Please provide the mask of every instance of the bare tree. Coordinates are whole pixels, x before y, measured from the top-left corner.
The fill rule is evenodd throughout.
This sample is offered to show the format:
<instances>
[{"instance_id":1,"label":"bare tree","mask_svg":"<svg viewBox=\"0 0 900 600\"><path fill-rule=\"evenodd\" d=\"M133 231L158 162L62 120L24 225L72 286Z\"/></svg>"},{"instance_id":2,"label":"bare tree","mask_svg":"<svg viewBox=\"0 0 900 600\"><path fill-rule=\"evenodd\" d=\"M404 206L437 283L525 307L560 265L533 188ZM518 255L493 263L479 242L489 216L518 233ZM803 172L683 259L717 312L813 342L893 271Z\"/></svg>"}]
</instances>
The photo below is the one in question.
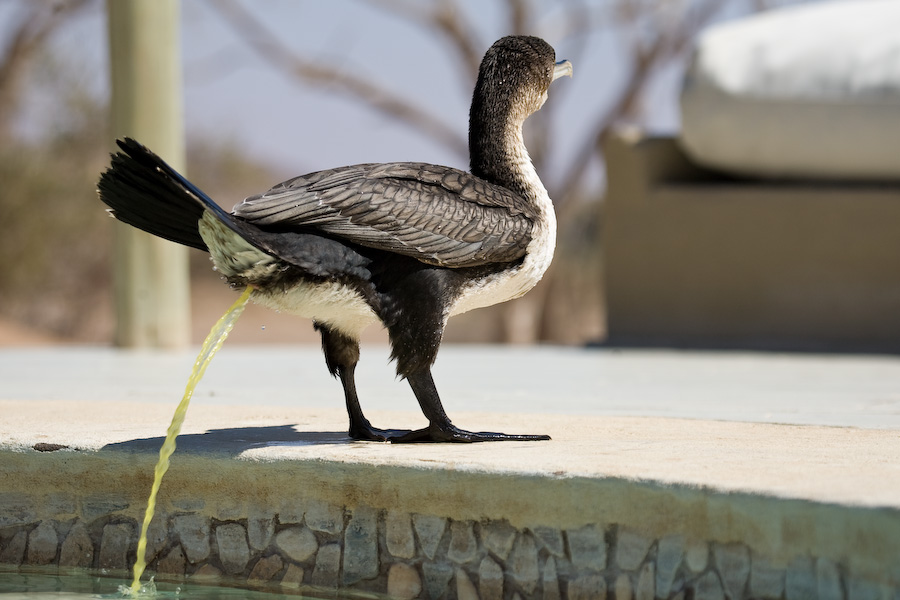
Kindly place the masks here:
<instances>
[{"instance_id":1,"label":"bare tree","mask_svg":"<svg viewBox=\"0 0 900 600\"><path fill-rule=\"evenodd\" d=\"M83 10L94 2L94 0L69 0L65 2L57 2L49 0L32 0L34 1L19 2L4 34L5 42L0 50L0 139L8 139L10 128L23 95L24 77L29 65L45 47L48 39L67 19Z\"/></svg>"},{"instance_id":2,"label":"bare tree","mask_svg":"<svg viewBox=\"0 0 900 600\"><path fill-rule=\"evenodd\" d=\"M569 0L560 12L556 4L531 2L527 0L505 0L506 20L498 34L539 34L553 28L554 38L566 40L576 55L570 56L576 63L585 49L584 40L591 34L607 35L619 40L622 47L619 54L627 65L626 81L587 119L590 125L583 130L576 161L561 176L551 179L549 186L560 205L583 190L585 173L592 162L600 157L600 141L615 123L624 119L639 120L642 97L658 73L673 64L683 61L697 33L728 9L733 13L750 12L768 7L766 0L608 0L604 2ZM240 0L216 0L208 4L224 18L238 37L274 67L305 85L343 95L397 120L462 157L468 156L466 138L456 128L428 110L392 92L374 80L348 70L336 63L329 64L300 55L275 31L269 28ZM463 76L460 84L469 88L473 84L482 54L492 40L479 39L475 33L477 29L457 0L440 0L433 2L413 2L409 0L358 0L396 18L426 30L456 58ZM544 162L550 138L545 131L556 109L549 104L532 119L540 124L532 129L529 149L538 168Z\"/></svg>"},{"instance_id":3,"label":"bare tree","mask_svg":"<svg viewBox=\"0 0 900 600\"><path fill-rule=\"evenodd\" d=\"M601 190L588 188L592 169L602 169L602 141L616 124L624 120L641 122L647 90L662 71L685 62L693 40L704 27L722 16L753 12L767 7L767 0L568 0L564 4L523 0L503 0L505 19L494 37L509 34L540 34L567 43L567 55L577 66L591 35L607 36L619 45L617 53L626 67L624 81L594 108L594 113L577 117L585 122L573 161L555 174L543 168L553 142L551 123L559 117L557 103L551 103L529 120L529 151L556 204L560 221L560 238L567 236L567 228L580 226L583 209L577 199L600 199ZM239 0L216 0L208 4L225 19L237 36L265 60L303 85L331 91L391 117L465 159L469 155L464 134L437 115L360 74L347 70L340 65L300 55ZM424 30L456 60L461 74L460 84L471 90L483 52L493 40L480 39L472 22L458 0L415 2L408 0L359 0L360 2ZM579 341L579 336L600 337L595 325L560 334L546 305L550 296L558 296L561 302L578 295L559 289L567 284L555 280L558 269L552 267L538 287L522 300L507 304L503 314L507 323L505 340L554 339L558 341ZM600 253L597 240L586 240L585 252ZM601 284L598 266L596 274L582 274L595 280L598 289ZM577 307L555 313L577 314ZM599 221L599 208L590 217ZM586 309L602 311L602 305Z\"/></svg>"}]
</instances>

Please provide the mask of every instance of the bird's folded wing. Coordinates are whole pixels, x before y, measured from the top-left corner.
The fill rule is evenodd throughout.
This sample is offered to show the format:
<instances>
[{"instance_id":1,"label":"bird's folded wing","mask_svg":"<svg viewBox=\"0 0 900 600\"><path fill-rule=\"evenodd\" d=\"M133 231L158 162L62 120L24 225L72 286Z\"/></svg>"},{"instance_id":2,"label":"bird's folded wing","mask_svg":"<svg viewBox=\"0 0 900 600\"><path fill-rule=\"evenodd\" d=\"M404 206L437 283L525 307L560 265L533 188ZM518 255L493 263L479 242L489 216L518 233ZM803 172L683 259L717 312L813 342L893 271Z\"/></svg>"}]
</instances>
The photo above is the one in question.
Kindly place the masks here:
<instances>
[{"instance_id":1,"label":"bird's folded wing","mask_svg":"<svg viewBox=\"0 0 900 600\"><path fill-rule=\"evenodd\" d=\"M264 228L286 231L314 229L359 245L385 250L412 257L426 263L455 268L516 261L525 255L535 218L524 199L507 189L487 182L461 170L420 163L386 163L357 165L313 173L289 180L260 195L250 197L235 207L234 215Z\"/></svg>"}]
</instances>

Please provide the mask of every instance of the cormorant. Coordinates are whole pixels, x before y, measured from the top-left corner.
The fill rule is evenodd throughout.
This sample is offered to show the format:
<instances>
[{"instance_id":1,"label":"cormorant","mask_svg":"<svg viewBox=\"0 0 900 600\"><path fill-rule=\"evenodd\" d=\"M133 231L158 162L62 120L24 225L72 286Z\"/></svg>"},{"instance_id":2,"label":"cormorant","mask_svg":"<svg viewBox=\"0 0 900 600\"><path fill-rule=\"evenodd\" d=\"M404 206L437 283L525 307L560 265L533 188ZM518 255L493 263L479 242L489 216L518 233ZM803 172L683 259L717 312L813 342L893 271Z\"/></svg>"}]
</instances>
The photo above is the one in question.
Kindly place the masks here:
<instances>
[{"instance_id":1,"label":"cormorant","mask_svg":"<svg viewBox=\"0 0 900 600\"><path fill-rule=\"evenodd\" d=\"M444 410L430 372L449 316L520 297L536 284L550 264L555 246L556 220L552 203L532 164L521 133L524 120L544 104L550 84L560 76L573 74L570 61L555 62L555 50L540 37L510 36L494 42L482 60L470 110L469 140L471 172L423 163L361 164L312 173L291 179L238 204L230 214L145 147L131 139L118 140L119 149L98 183L99 196L117 219L162 238L209 252L218 271L234 286L254 286L253 301L272 308L313 319L321 338L327 367L343 384L352 438L361 440L474 442L502 440L549 440L548 436L463 431L452 424ZM418 431L376 429L361 411L354 380L361 330L380 321L388 331L398 375L408 381L430 426Z\"/></svg>"}]
</instances>

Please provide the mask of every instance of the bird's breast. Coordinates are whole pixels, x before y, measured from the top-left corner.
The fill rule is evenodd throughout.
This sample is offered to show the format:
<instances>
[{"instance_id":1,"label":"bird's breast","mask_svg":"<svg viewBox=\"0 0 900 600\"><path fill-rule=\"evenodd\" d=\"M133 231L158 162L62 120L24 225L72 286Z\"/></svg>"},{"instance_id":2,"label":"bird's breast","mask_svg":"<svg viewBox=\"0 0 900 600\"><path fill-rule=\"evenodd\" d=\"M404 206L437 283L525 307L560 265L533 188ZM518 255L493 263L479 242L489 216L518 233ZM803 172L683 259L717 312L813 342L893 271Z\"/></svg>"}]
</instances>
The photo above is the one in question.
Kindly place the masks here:
<instances>
[{"instance_id":1,"label":"bird's breast","mask_svg":"<svg viewBox=\"0 0 900 600\"><path fill-rule=\"evenodd\" d=\"M257 303L277 311L312 319L355 338L368 326L379 321L377 317L360 293L351 287L336 281L315 282L311 281L301 281L285 289L260 289L254 293L253 300Z\"/></svg>"},{"instance_id":2,"label":"bird's breast","mask_svg":"<svg viewBox=\"0 0 900 600\"><path fill-rule=\"evenodd\" d=\"M526 254L522 262L503 270L472 279L463 286L451 308L448 316L461 314L467 311L508 301L522 296L535 286L541 279L551 263L555 249L556 235L556 221L551 209L536 223L531 241L526 249Z\"/></svg>"}]
</instances>

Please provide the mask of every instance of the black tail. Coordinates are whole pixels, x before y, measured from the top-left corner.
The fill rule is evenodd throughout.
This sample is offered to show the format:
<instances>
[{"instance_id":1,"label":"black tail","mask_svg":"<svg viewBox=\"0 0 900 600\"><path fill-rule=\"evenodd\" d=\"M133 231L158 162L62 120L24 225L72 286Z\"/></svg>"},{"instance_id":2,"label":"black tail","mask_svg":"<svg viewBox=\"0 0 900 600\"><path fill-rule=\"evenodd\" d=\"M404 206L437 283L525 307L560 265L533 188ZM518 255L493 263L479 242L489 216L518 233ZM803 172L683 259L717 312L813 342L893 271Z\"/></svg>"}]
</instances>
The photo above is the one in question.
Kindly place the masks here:
<instances>
[{"instance_id":1,"label":"black tail","mask_svg":"<svg viewBox=\"0 0 900 600\"><path fill-rule=\"evenodd\" d=\"M262 251L297 267L308 274L318 277L349 276L367 278L371 275L365 268L370 261L348 245L312 232L285 232L267 231L227 213L208 196L143 145L129 138L116 141L122 151L113 155L110 168L101 175L98 185L99 196L118 220L159 237L188 246L209 251L199 232L199 222L205 212L210 212L237 235Z\"/></svg>"},{"instance_id":2,"label":"black tail","mask_svg":"<svg viewBox=\"0 0 900 600\"><path fill-rule=\"evenodd\" d=\"M101 176L98 185L99 198L110 207L110 212L120 221L167 240L203 250L208 250L198 231L198 222L207 209L226 222L232 221L229 215L217 205L205 194L143 145L129 138L116 141L122 152L112 155L111 166Z\"/></svg>"}]
</instances>

